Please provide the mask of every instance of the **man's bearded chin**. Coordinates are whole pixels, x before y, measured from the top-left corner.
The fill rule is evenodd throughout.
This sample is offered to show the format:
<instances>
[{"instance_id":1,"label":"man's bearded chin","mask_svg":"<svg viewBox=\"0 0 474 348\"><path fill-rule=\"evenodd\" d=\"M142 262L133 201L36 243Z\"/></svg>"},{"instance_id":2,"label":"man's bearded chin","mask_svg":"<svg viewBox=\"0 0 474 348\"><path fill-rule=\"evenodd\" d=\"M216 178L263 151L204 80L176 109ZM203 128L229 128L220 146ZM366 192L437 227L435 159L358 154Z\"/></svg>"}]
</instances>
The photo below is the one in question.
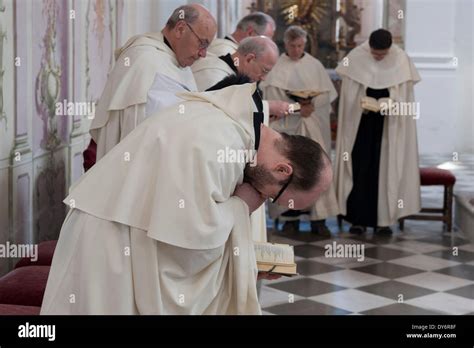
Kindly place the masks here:
<instances>
[{"instance_id":1,"label":"man's bearded chin","mask_svg":"<svg viewBox=\"0 0 474 348\"><path fill-rule=\"evenodd\" d=\"M267 185L274 184L278 182L269 171L261 165L257 164L256 166L251 166L248 162L244 170L244 177L243 181L253 186L257 191L262 192L262 189Z\"/></svg>"}]
</instances>

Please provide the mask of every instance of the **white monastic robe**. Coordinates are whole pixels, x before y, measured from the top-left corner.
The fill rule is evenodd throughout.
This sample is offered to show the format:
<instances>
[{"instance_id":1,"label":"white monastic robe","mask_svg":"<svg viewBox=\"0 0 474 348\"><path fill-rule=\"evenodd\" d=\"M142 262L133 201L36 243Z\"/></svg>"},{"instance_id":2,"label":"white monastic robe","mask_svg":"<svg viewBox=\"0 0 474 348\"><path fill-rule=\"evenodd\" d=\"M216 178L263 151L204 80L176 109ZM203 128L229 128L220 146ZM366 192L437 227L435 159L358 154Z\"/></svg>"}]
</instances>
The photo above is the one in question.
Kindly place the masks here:
<instances>
[{"instance_id":1,"label":"white monastic robe","mask_svg":"<svg viewBox=\"0 0 474 348\"><path fill-rule=\"evenodd\" d=\"M255 90L255 84L246 84L206 93L182 93L184 113L175 105L149 117L116 146L75 184L64 202L73 207L63 225L54 257L41 310L41 314L261 314L256 287L257 269L251 233L248 205L233 194L236 186L242 183L245 163L218 161L219 152L227 147L233 150L252 151L255 145L255 132L253 124L254 105L251 97Z\"/></svg>"},{"instance_id":2,"label":"white monastic robe","mask_svg":"<svg viewBox=\"0 0 474 348\"><path fill-rule=\"evenodd\" d=\"M285 52L280 57L266 79L260 85L264 94L264 99L277 99L286 101L290 103L295 103L285 92L290 91L300 91L309 90L323 92L311 100L315 111L308 117L301 117L299 111L279 120L271 122L271 127L277 131L306 136L319 143L327 153L331 155L331 133L330 124L331 102L337 98L337 93L331 80L323 65L315 58L306 52L298 61L291 60ZM320 220L339 214L339 209L333 184L329 188L318 200L310 211L310 220ZM270 214L273 219L286 210L270 203Z\"/></svg>"},{"instance_id":3,"label":"white monastic robe","mask_svg":"<svg viewBox=\"0 0 474 348\"><path fill-rule=\"evenodd\" d=\"M97 144L97 161L101 158L113 147L119 142L141 122L146 118L145 108L147 100L147 94L155 79L157 74L163 75L184 86L189 90L196 90L194 79L189 67L181 68L173 51L165 44L163 34L158 32L135 36L128 40L126 44L115 53L116 61L114 67L110 73L105 87L97 106L95 117L91 125L90 132L93 139Z\"/></svg>"},{"instance_id":4,"label":"white monastic robe","mask_svg":"<svg viewBox=\"0 0 474 348\"><path fill-rule=\"evenodd\" d=\"M174 104L181 102L182 100L178 95L183 92L189 91L186 86L179 83L173 79L165 75L157 73L154 80L152 85L149 90L147 96L147 100L145 109L145 113L146 117L164 109Z\"/></svg>"},{"instance_id":5,"label":"white monastic robe","mask_svg":"<svg viewBox=\"0 0 474 348\"><path fill-rule=\"evenodd\" d=\"M221 56L229 54L229 53L232 54L236 52L238 48L238 42L230 35L228 35L224 38L217 38L213 40L209 47L207 51L211 55L217 56Z\"/></svg>"},{"instance_id":6,"label":"white monastic robe","mask_svg":"<svg viewBox=\"0 0 474 348\"><path fill-rule=\"evenodd\" d=\"M195 62L191 67L195 81L198 91L204 91L213 86L222 80L226 77L232 75L236 73L226 62L217 56L210 55Z\"/></svg>"},{"instance_id":7,"label":"white monastic robe","mask_svg":"<svg viewBox=\"0 0 474 348\"><path fill-rule=\"evenodd\" d=\"M191 67L193 72L197 87L199 91L204 91L222 80L226 77L236 73L225 61L218 57L210 55L195 62ZM267 241L266 214L264 205L252 213L251 217L253 234L253 240L256 241L263 242ZM269 125L269 107L268 102L263 101L264 124Z\"/></svg>"},{"instance_id":8,"label":"white monastic robe","mask_svg":"<svg viewBox=\"0 0 474 348\"><path fill-rule=\"evenodd\" d=\"M397 102L414 102L414 84L421 80L415 67L405 52L396 45L392 45L388 53L383 60L377 61L371 56L369 43L365 42L351 51L347 57L346 64L342 61L335 70L342 78L341 94L339 104L338 127L336 149L336 170L335 174L336 190L341 213L346 216L347 200L353 186L351 154L357 134L362 113L360 99L366 95L366 88L381 89L388 89L391 99ZM386 116L384 121L380 158L377 210L377 226L389 226L395 224L398 218L416 213L420 210L420 192L416 120L411 116Z\"/></svg>"}]
</instances>

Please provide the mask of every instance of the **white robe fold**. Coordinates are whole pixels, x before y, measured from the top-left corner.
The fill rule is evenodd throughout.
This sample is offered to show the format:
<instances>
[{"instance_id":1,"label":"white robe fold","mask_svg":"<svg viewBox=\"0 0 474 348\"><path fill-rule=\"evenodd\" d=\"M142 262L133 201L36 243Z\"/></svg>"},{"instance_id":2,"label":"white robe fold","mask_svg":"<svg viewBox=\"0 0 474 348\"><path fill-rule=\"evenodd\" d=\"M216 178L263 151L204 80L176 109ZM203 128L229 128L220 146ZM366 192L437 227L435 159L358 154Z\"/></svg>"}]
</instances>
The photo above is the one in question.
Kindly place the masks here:
<instances>
[{"instance_id":1,"label":"white robe fold","mask_svg":"<svg viewBox=\"0 0 474 348\"><path fill-rule=\"evenodd\" d=\"M287 96L286 91L299 91L310 90L323 92L312 100L314 111L308 118L301 117L299 112L271 123L271 127L277 131L306 136L319 143L330 156L331 150L331 133L330 124L331 102L337 98L337 93L331 80L323 65L318 60L307 53L297 61L293 61L284 53L280 57L266 79L261 84L265 99L283 100L294 104L294 101ZM339 209L335 193L335 188L332 183L328 190L323 193L310 211L310 220L320 220L339 214ZM269 204L270 216L274 219L286 210L274 204Z\"/></svg>"},{"instance_id":2,"label":"white robe fold","mask_svg":"<svg viewBox=\"0 0 474 348\"><path fill-rule=\"evenodd\" d=\"M208 49L208 53L215 56L219 56L236 53L235 52L237 51L239 45L231 35L228 35L228 37L233 40L229 40L224 38L217 38L213 40Z\"/></svg>"},{"instance_id":3,"label":"white robe fold","mask_svg":"<svg viewBox=\"0 0 474 348\"><path fill-rule=\"evenodd\" d=\"M152 115L141 124L116 146L72 187L69 196L63 201L73 208L63 224L43 302L41 314L261 314L256 289L257 268L253 248L248 207L241 199L232 195L237 185L242 183L245 163L218 163L218 151L227 148L243 151L253 150L255 143L253 120L254 107L251 96L256 87L253 83L205 93L182 93L184 112L176 105ZM76 294L78 301L70 303L70 293Z\"/></svg>"},{"instance_id":4,"label":"white robe fold","mask_svg":"<svg viewBox=\"0 0 474 348\"><path fill-rule=\"evenodd\" d=\"M209 56L195 62L191 67L198 91L204 91L219 82L226 77L235 74L235 71L224 61L217 56Z\"/></svg>"},{"instance_id":5,"label":"white robe fold","mask_svg":"<svg viewBox=\"0 0 474 348\"><path fill-rule=\"evenodd\" d=\"M375 61L371 55L369 43L365 42L351 51L347 57L348 64L340 63L336 70L342 79L337 132L335 177L336 191L341 214L345 215L347 211L347 199L353 187L353 181L351 155L357 134L362 112L360 101L366 94L366 88L381 89L388 88L391 99L397 102L414 102L414 84L421 80L415 67L405 52L396 45L392 45L388 54L382 61ZM389 226L395 224L399 218L419 212L420 208L420 191L416 121L413 116L385 116L380 158L377 222L377 226Z\"/></svg>"},{"instance_id":6,"label":"white robe fold","mask_svg":"<svg viewBox=\"0 0 474 348\"><path fill-rule=\"evenodd\" d=\"M147 94L155 79L157 73L165 76L184 86L189 90L196 90L194 79L189 67L180 67L174 53L164 42L163 36L160 32L134 36L128 40L126 44L115 52L116 62L108 77L106 85L98 103L95 116L92 122L90 132L92 137L97 144L97 161L101 158L114 146L136 127L141 122L145 119L146 115L145 107L147 99Z\"/></svg>"},{"instance_id":7,"label":"white robe fold","mask_svg":"<svg viewBox=\"0 0 474 348\"><path fill-rule=\"evenodd\" d=\"M168 107L172 105L182 101L183 100L176 95L179 93L189 91L187 87L181 84L169 77L162 74L158 73L155 75L155 79L147 94L147 100L145 110L145 115L148 116Z\"/></svg>"}]
</instances>

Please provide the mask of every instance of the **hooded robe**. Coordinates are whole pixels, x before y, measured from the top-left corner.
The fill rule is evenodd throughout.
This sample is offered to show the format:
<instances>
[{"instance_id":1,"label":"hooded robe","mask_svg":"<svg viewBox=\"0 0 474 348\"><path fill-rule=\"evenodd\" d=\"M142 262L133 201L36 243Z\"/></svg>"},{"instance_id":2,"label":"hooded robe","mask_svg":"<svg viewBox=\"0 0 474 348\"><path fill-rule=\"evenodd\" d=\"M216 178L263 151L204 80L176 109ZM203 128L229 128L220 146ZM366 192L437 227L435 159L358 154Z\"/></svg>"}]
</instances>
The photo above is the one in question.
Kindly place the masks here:
<instances>
[{"instance_id":1,"label":"hooded robe","mask_svg":"<svg viewBox=\"0 0 474 348\"><path fill-rule=\"evenodd\" d=\"M319 143L327 153L331 155L331 133L330 124L331 102L337 98L337 93L323 65L314 57L306 53L297 61L291 60L285 52L280 57L266 79L261 84L265 99L277 99L295 103L287 94L287 91L305 91L309 90L322 92L311 100L314 111L309 117L301 117L300 113L296 112L284 118L271 122L271 127L277 131L306 136ZM322 220L340 213L333 183L328 190L324 192L311 209L310 214L311 220ZM274 204L270 204L270 216L274 219L287 210Z\"/></svg>"},{"instance_id":2,"label":"hooded robe","mask_svg":"<svg viewBox=\"0 0 474 348\"><path fill-rule=\"evenodd\" d=\"M196 90L194 79L189 67L181 67L176 58L175 54L165 42L162 32L139 35L130 38L124 46L115 52L116 63L109 75L106 85L97 105L96 113L91 125L90 131L92 138L97 144L97 161L101 158L132 131L146 116L146 105L148 92L158 74L170 79L192 91Z\"/></svg>"},{"instance_id":3,"label":"hooded robe","mask_svg":"<svg viewBox=\"0 0 474 348\"><path fill-rule=\"evenodd\" d=\"M256 84L247 84L204 93L181 93L185 112L177 104L149 117L75 183L64 202L72 208L65 219L54 256L40 314L260 314L256 285L257 271L252 239L248 206L244 201L233 195L236 186L242 183L245 163L234 161L219 161L218 153L226 148L250 152L258 144L259 134L254 126L255 104L251 101Z\"/></svg>"},{"instance_id":4,"label":"hooded robe","mask_svg":"<svg viewBox=\"0 0 474 348\"><path fill-rule=\"evenodd\" d=\"M369 43L365 42L351 51L339 64L335 71L342 77L341 93L339 103L338 127L337 134L335 176L336 192L342 216L347 214L347 202L353 188L353 166L353 152L358 132L364 132L364 126L360 127L363 113L360 100L366 96L367 91L386 89L390 98L395 102L414 102L414 84L421 80L414 65L404 51L394 44L382 61L377 61L371 56ZM420 211L420 183L416 126L416 115L393 115L384 117L378 158L379 166L371 171L377 171L376 209L375 224L379 226L391 226L401 217L415 214Z\"/></svg>"}]
</instances>

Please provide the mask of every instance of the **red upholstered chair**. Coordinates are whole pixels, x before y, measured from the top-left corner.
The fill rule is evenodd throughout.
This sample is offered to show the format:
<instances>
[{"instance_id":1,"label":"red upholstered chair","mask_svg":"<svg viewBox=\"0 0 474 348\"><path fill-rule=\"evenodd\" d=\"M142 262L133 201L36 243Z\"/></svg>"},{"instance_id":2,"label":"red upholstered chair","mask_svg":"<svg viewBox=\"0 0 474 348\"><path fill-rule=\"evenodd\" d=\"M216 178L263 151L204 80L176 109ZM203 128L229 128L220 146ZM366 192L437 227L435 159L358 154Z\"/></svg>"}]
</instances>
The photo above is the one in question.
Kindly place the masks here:
<instances>
[{"instance_id":1,"label":"red upholstered chair","mask_svg":"<svg viewBox=\"0 0 474 348\"><path fill-rule=\"evenodd\" d=\"M83 153L83 159L84 157L83 166L86 173L96 162L96 159L97 145L92 138L88 147Z\"/></svg>"},{"instance_id":2,"label":"red upholstered chair","mask_svg":"<svg viewBox=\"0 0 474 348\"><path fill-rule=\"evenodd\" d=\"M45 290L50 268L50 266L26 266L17 268L0 278L0 304L6 304L41 307L43 297Z\"/></svg>"},{"instance_id":3,"label":"red upholstered chair","mask_svg":"<svg viewBox=\"0 0 474 348\"><path fill-rule=\"evenodd\" d=\"M33 261L29 258L23 258L15 264L15 268L34 265L41 266L39 265L46 266L51 266L54 252L57 242L57 240L47 241L41 242L38 246L38 256L36 261Z\"/></svg>"},{"instance_id":4,"label":"red upholstered chair","mask_svg":"<svg viewBox=\"0 0 474 348\"><path fill-rule=\"evenodd\" d=\"M420 213L429 213L427 214L418 214L405 217L399 219L400 230L404 230L404 220L410 219L413 220L419 220L442 221L447 231L452 231L452 217L453 195L453 189L456 179L454 175L450 171L441 169L434 167L428 168L420 168L420 182L421 186L430 186L437 185L444 186L444 191L443 208L422 208Z\"/></svg>"},{"instance_id":5,"label":"red upholstered chair","mask_svg":"<svg viewBox=\"0 0 474 348\"><path fill-rule=\"evenodd\" d=\"M0 315L39 315L40 313L40 308L42 307L36 306L26 306L20 305L4 304L0 304Z\"/></svg>"}]
</instances>

